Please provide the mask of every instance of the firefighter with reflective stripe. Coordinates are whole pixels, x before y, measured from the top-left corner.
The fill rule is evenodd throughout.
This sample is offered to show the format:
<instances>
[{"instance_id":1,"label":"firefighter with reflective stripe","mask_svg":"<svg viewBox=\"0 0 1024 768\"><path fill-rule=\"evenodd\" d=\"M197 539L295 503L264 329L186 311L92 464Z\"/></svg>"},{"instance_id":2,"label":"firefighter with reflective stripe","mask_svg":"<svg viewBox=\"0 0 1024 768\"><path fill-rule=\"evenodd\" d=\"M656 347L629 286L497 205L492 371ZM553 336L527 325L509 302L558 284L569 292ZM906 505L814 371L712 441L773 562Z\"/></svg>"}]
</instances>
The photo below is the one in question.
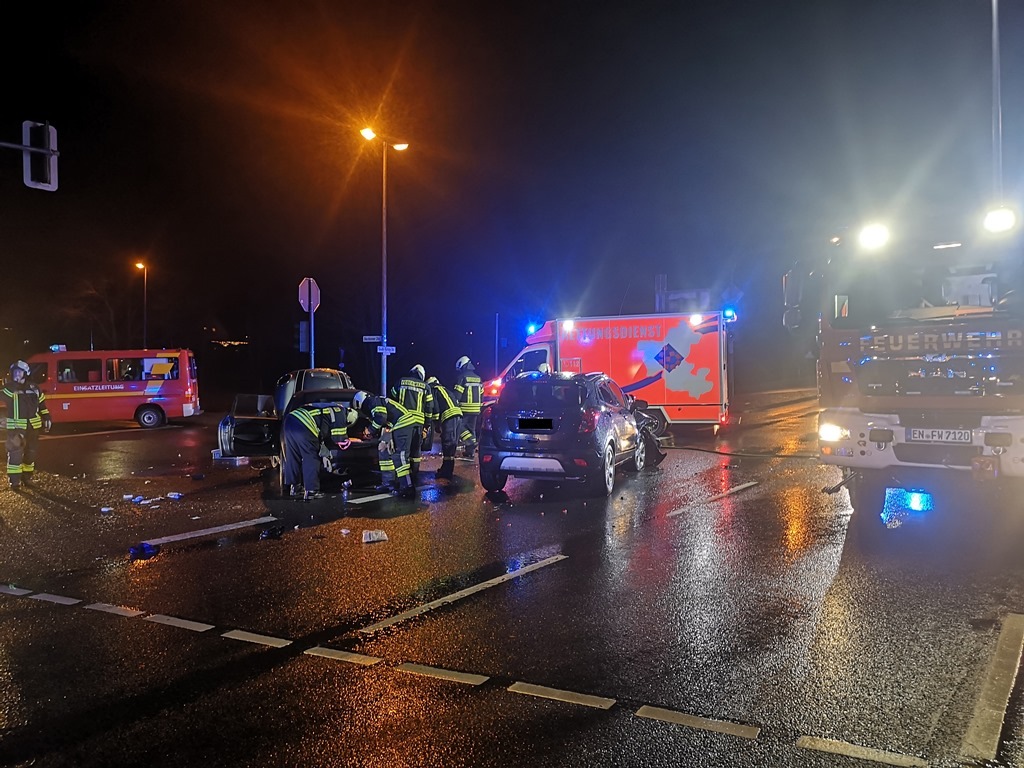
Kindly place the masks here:
<instances>
[{"instance_id":1,"label":"firefighter with reflective stripe","mask_svg":"<svg viewBox=\"0 0 1024 768\"><path fill-rule=\"evenodd\" d=\"M427 422L427 415L433 413L434 406L432 390L426 383L425 370L422 365L415 365L410 370L389 393L389 399L406 411L394 426L393 437L397 454L404 451L409 460L411 486L415 488L421 463L422 443L422 432Z\"/></svg>"},{"instance_id":2,"label":"firefighter with reflective stripe","mask_svg":"<svg viewBox=\"0 0 1024 768\"><path fill-rule=\"evenodd\" d=\"M438 427L441 435L442 463L436 474L436 478L451 480L454 473L455 453L458 446L463 414L453 395L440 383L436 377L429 377L426 382L432 387L434 406L433 421Z\"/></svg>"},{"instance_id":3,"label":"firefighter with reflective stripe","mask_svg":"<svg viewBox=\"0 0 1024 768\"><path fill-rule=\"evenodd\" d=\"M460 441L465 442L465 456L472 459L477 445L476 437L477 422L482 406L482 381L468 356L462 356L456 362L457 381L453 389L458 399L458 403L463 413L462 426Z\"/></svg>"},{"instance_id":4,"label":"firefighter with reflective stripe","mask_svg":"<svg viewBox=\"0 0 1024 768\"><path fill-rule=\"evenodd\" d=\"M10 382L0 392L0 401L5 407L6 414L2 423L6 431L7 473L11 487L16 490L33 484L35 465L40 431L50 432L52 424L44 395L37 385L28 381L30 367L26 362L19 360L10 367Z\"/></svg>"},{"instance_id":5,"label":"firefighter with reflective stripe","mask_svg":"<svg viewBox=\"0 0 1024 768\"><path fill-rule=\"evenodd\" d=\"M352 401L352 408L367 418L370 423L366 430L370 439L378 439L378 461L382 477L381 482L375 489L398 495L403 487L399 477L404 478L405 485L411 486L408 463L403 456L397 455L394 448L393 433L394 426L406 412L402 407L385 397L371 394L364 391L359 391L354 394ZM400 462L396 467L396 460Z\"/></svg>"},{"instance_id":6,"label":"firefighter with reflective stripe","mask_svg":"<svg viewBox=\"0 0 1024 768\"><path fill-rule=\"evenodd\" d=\"M284 449L283 465L284 475L283 483L291 495L296 495L296 486L301 482L304 488L304 500L324 497L320 490L320 472L322 464L320 454L321 444L332 450L345 450L350 446L347 435L348 416L346 407L333 403L314 403L301 406L291 411L285 416L283 425Z\"/></svg>"}]
</instances>

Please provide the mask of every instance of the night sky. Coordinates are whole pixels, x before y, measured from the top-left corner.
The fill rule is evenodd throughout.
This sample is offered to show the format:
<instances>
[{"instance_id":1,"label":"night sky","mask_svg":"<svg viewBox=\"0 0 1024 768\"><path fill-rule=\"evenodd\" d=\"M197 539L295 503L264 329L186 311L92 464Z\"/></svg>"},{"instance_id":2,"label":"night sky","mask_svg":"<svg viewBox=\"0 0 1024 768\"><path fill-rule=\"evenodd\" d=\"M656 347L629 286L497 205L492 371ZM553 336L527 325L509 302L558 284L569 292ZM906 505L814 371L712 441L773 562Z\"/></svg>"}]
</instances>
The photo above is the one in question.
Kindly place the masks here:
<instances>
[{"instance_id":1,"label":"night sky","mask_svg":"<svg viewBox=\"0 0 1024 768\"><path fill-rule=\"evenodd\" d=\"M0 149L0 245L3 261L0 349L5 359L59 342L78 348L133 345L142 341L142 279L133 262L147 262L150 346L190 346L224 387L255 388L309 359L293 349L299 280L313 275L323 292L316 319L318 364L334 365L344 347L346 367L367 388L379 379L376 353L360 336L380 332L381 146L358 135L366 125L411 148L388 156L389 341L400 351L388 366L395 374L418 362L447 379L457 356L469 353L486 375L494 368L496 314L500 367L520 348L527 323L557 316L653 312L655 274L667 273L669 287L741 290L736 346L748 374L771 379L791 351L781 327L781 273L834 231L878 212L895 219L916 206L982 211L993 196L991 14L990 0L823 0L819 2L610 3L324 2L91 2L6 10L0 47L4 76L0 141L20 142L21 120L50 121L59 131L61 188L52 194L22 186L20 152ZM1020 201L1024 163L1024 9L1001 4L1005 198ZM214 340L249 340L246 348L221 349Z\"/></svg>"}]
</instances>

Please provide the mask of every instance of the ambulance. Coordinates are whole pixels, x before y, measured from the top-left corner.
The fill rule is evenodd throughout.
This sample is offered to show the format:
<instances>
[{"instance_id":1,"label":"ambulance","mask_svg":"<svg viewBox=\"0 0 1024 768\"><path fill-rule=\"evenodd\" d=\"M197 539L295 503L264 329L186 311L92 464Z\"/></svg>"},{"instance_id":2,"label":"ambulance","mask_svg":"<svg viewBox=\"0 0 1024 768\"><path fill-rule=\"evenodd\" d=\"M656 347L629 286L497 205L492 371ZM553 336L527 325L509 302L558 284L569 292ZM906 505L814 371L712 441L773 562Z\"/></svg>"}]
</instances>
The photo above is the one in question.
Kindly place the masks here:
<instances>
[{"instance_id":1,"label":"ambulance","mask_svg":"<svg viewBox=\"0 0 1024 768\"><path fill-rule=\"evenodd\" d=\"M716 430L729 424L731 333L728 326L737 319L735 311L727 310L685 314L662 314L558 319L548 321L526 339L526 346L498 376L484 385L484 403L498 399L504 383L525 371L544 370L584 373L599 371L606 373L627 393L648 403L647 412L658 420L659 434L669 425L712 425Z\"/></svg>"}]
</instances>

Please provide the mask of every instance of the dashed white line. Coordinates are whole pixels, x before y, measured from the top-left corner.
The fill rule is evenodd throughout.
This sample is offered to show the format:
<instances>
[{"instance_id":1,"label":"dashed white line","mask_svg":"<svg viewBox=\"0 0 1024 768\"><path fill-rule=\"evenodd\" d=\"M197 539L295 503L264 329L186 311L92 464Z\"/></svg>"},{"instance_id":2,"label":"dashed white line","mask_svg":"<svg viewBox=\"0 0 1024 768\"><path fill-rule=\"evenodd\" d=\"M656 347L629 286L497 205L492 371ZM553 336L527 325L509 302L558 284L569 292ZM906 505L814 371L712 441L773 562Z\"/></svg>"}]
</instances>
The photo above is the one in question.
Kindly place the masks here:
<instances>
[{"instance_id":1,"label":"dashed white line","mask_svg":"<svg viewBox=\"0 0 1024 768\"><path fill-rule=\"evenodd\" d=\"M382 661L384 659L341 650L317 646L304 651L304 654L343 661L362 666L372 666Z\"/></svg>"},{"instance_id":2,"label":"dashed white line","mask_svg":"<svg viewBox=\"0 0 1024 768\"><path fill-rule=\"evenodd\" d=\"M404 663L396 667L397 670L423 676L476 686L480 685L490 679L486 676L444 669L411 663Z\"/></svg>"},{"instance_id":3,"label":"dashed white line","mask_svg":"<svg viewBox=\"0 0 1024 768\"><path fill-rule=\"evenodd\" d=\"M46 593L38 593L30 595L29 599L39 600L64 605L75 605L83 601L82 600L64 596Z\"/></svg>"},{"instance_id":4,"label":"dashed white line","mask_svg":"<svg viewBox=\"0 0 1024 768\"><path fill-rule=\"evenodd\" d=\"M83 607L89 610L99 611L125 617L134 617L145 613L145 611L118 606L105 603L94 603Z\"/></svg>"},{"instance_id":5,"label":"dashed white line","mask_svg":"<svg viewBox=\"0 0 1024 768\"><path fill-rule=\"evenodd\" d=\"M228 638L250 643L278 648L285 647L293 643L291 640L253 633L241 630L232 630L222 634L222 637Z\"/></svg>"},{"instance_id":6,"label":"dashed white line","mask_svg":"<svg viewBox=\"0 0 1024 768\"><path fill-rule=\"evenodd\" d=\"M347 501L348 504L361 504L378 500L392 499L392 494L384 493L382 494L377 494L366 497L358 498L349 498Z\"/></svg>"},{"instance_id":7,"label":"dashed white line","mask_svg":"<svg viewBox=\"0 0 1024 768\"><path fill-rule=\"evenodd\" d=\"M667 709L645 705L636 711L636 716L685 726L701 730L717 732L753 740L758 738L760 731L758 727L743 725L726 721L715 720Z\"/></svg>"},{"instance_id":8,"label":"dashed white line","mask_svg":"<svg viewBox=\"0 0 1024 768\"><path fill-rule=\"evenodd\" d=\"M22 596L30 594L33 590L13 587L13 585L0 585L0 593L12 596Z\"/></svg>"},{"instance_id":9,"label":"dashed white line","mask_svg":"<svg viewBox=\"0 0 1024 768\"><path fill-rule=\"evenodd\" d=\"M972 760L983 761L995 761L1006 711L1024 649L1024 614L1009 614L1003 622L995 652L989 664L982 690L975 705L974 712L961 746L961 756Z\"/></svg>"},{"instance_id":10,"label":"dashed white line","mask_svg":"<svg viewBox=\"0 0 1024 768\"><path fill-rule=\"evenodd\" d=\"M363 634L371 634L391 626L476 593L490 587L495 586L533 571L566 559L566 555L557 555L546 559L495 578L486 581L397 615L359 630Z\"/></svg>"},{"instance_id":11,"label":"dashed white line","mask_svg":"<svg viewBox=\"0 0 1024 768\"><path fill-rule=\"evenodd\" d=\"M278 519L273 516L266 516L261 518L218 526L159 538L145 540L144 543L152 545L158 545L221 533L242 528L273 522Z\"/></svg>"},{"instance_id":12,"label":"dashed white line","mask_svg":"<svg viewBox=\"0 0 1024 768\"><path fill-rule=\"evenodd\" d=\"M734 487L722 493L703 500L693 502L681 508L667 514L666 517L674 517L694 507L720 500L729 496L758 485L758 481L751 481Z\"/></svg>"},{"instance_id":13,"label":"dashed white line","mask_svg":"<svg viewBox=\"0 0 1024 768\"><path fill-rule=\"evenodd\" d=\"M800 736L795 745L800 748L841 755L903 768L928 768L929 763L918 757L889 752L835 740L806 736Z\"/></svg>"},{"instance_id":14,"label":"dashed white line","mask_svg":"<svg viewBox=\"0 0 1024 768\"><path fill-rule=\"evenodd\" d=\"M584 694L521 682L516 682L507 689L512 692L585 706L607 710L614 706L617 700Z\"/></svg>"},{"instance_id":15,"label":"dashed white line","mask_svg":"<svg viewBox=\"0 0 1024 768\"><path fill-rule=\"evenodd\" d=\"M151 622L184 629L196 632L205 632L214 629L215 625L211 625L170 616L158 614L145 616L143 620Z\"/></svg>"}]
</instances>

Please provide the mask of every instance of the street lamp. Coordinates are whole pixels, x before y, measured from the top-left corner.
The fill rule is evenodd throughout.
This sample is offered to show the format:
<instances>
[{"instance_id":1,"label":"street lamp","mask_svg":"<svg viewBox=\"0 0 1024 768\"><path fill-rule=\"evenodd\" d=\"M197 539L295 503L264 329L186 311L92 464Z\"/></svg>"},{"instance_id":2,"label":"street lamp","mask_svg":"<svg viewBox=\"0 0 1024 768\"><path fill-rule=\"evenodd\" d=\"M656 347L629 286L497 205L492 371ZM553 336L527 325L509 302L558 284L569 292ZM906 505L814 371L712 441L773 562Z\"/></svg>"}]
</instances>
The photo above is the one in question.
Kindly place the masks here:
<instances>
[{"instance_id":1,"label":"street lamp","mask_svg":"<svg viewBox=\"0 0 1024 768\"><path fill-rule=\"evenodd\" d=\"M382 305L381 338L381 394L386 396L387 392L387 244L387 155L388 147L398 151L405 151L408 147L408 143L393 143L384 137L380 137L382 141L382 254L381 263L382 284L381 301ZM366 140L371 141L379 137L371 128L364 128L359 132Z\"/></svg>"},{"instance_id":2,"label":"street lamp","mask_svg":"<svg viewBox=\"0 0 1024 768\"><path fill-rule=\"evenodd\" d=\"M135 263L135 267L143 271L144 279L144 302L143 325L143 349L147 349L147 332L148 310L148 268L146 264L140 261Z\"/></svg>"}]
</instances>

